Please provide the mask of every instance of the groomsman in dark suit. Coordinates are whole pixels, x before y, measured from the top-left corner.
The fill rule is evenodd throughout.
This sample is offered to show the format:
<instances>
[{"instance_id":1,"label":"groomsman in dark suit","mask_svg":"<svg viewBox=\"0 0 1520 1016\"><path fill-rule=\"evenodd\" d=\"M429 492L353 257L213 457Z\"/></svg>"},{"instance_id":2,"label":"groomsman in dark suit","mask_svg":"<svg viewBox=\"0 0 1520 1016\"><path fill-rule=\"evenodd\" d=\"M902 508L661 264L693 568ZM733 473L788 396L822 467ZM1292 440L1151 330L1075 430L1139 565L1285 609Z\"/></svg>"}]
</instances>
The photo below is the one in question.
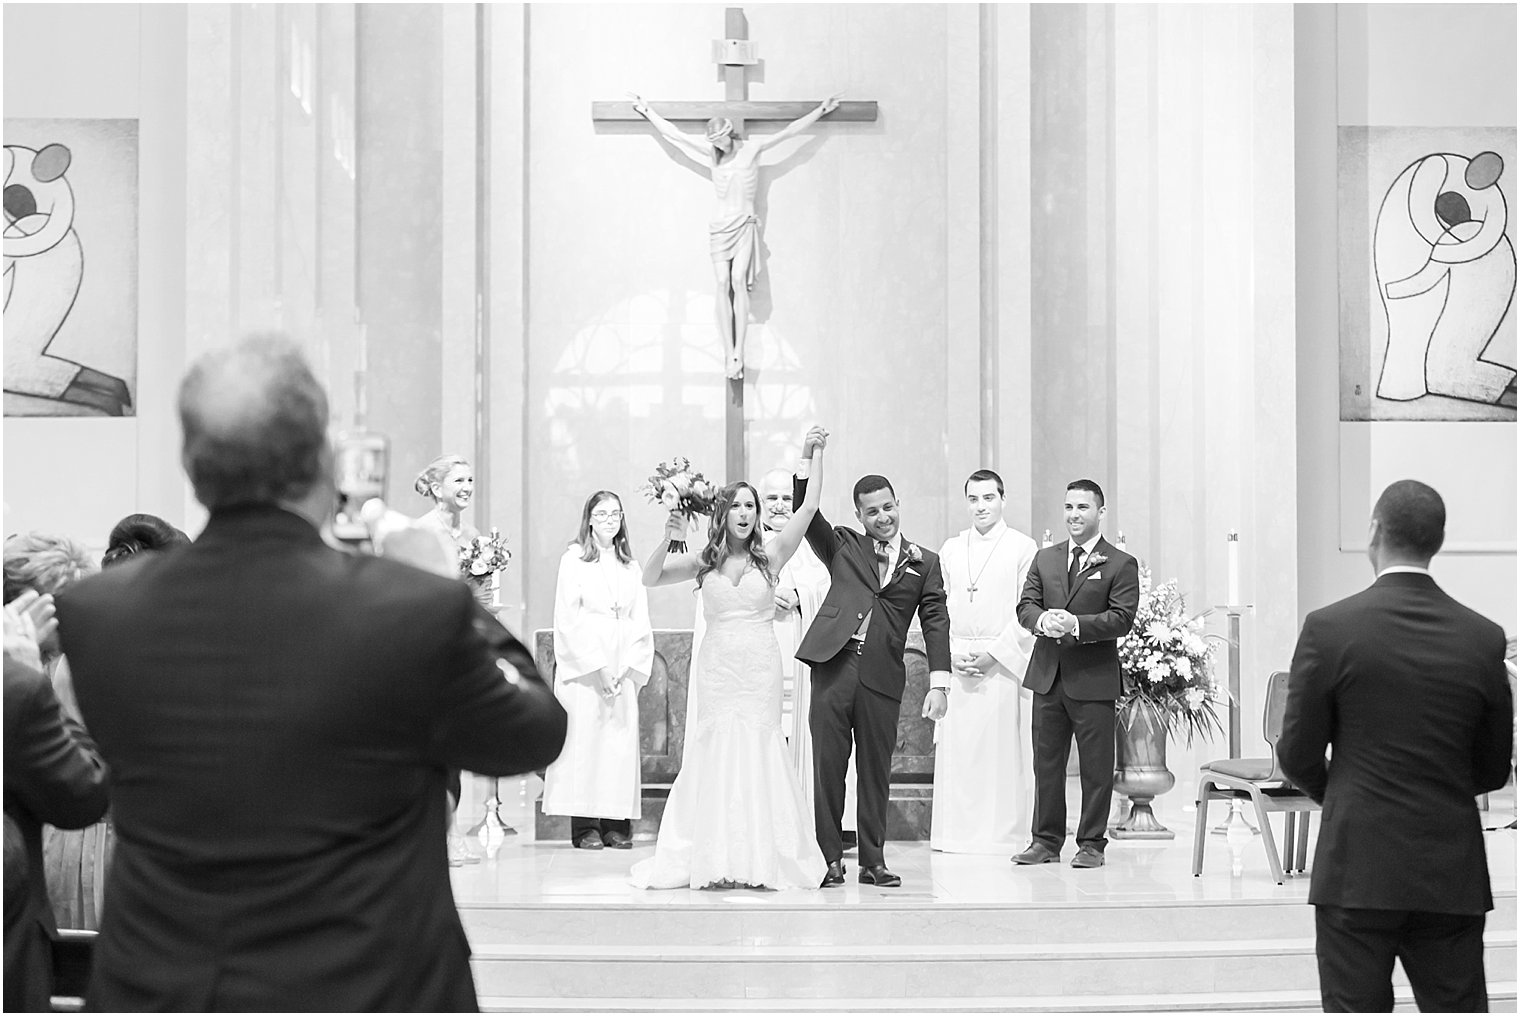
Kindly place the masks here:
<instances>
[{"instance_id":1,"label":"groomsman in dark suit","mask_svg":"<svg viewBox=\"0 0 1520 1016\"><path fill-rule=\"evenodd\" d=\"M1392 963L1399 957L1422 1011L1487 1011L1483 937L1486 912L1494 907L1476 796L1506 784L1513 750L1513 701L1504 665L1506 640L1500 627L1451 598L1432 579L1428 565L1444 541L1445 507L1437 491L1409 479L1388 486L1373 509L1367 550L1377 576L1370 588L1307 615L1294 654L1278 759L1291 781L1324 806L1308 901L1316 907L1317 955L1325 1011L1392 1011ZM1326 746L1333 746L1333 764L1326 764Z\"/></svg>"},{"instance_id":2,"label":"groomsman in dark suit","mask_svg":"<svg viewBox=\"0 0 1520 1016\"><path fill-rule=\"evenodd\" d=\"M1038 864L1058 861L1066 835L1065 779L1071 739L1076 736L1082 791L1082 809L1076 837L1079 848L1071 866L1094 869L1105 864L1106 826L1112 796L1115 755L1115 701L1123 688L1116 641L1130 631L1140 598L1137 560L1103 539L1099 528L1106 511L1102 489L1093 480L1081 479L1069 483L1063 505L1070 539L1039 551L1029 572L1017 612L1020 623L1038 636L1023 684L1035 693L1032 721L1036 794L1030 846L1012 858L1016 864Z\"/></svg>"}]
</instances>

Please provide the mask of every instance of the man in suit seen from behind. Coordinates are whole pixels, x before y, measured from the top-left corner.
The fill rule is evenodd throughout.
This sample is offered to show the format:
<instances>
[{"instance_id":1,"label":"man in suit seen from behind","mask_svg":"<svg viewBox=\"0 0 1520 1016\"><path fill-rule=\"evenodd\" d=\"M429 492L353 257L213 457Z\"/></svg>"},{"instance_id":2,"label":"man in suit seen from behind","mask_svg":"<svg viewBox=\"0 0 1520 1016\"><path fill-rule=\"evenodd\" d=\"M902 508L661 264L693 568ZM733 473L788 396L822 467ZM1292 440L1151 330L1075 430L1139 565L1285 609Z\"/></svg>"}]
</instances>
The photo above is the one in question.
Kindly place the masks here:
<instances>
[{"instance_id":1,"label":"man in suit seen from behind","mask_svg":"<svg viewBox=\"0 0 1520 1016\"><path fill-rule=\"evenodd\" d=\"M1513 740L1513 702L1504 667L1505 637L1499 626L1459 603L1438 587L1428 567L1444 541L1445 506L1438 492L1423 483L1407 479L1388 486L1372 511L1368 551L1377 579L1364 591L1308 614L1296 645L1278 754L1283 770L1298 787L1324 806L1308 901L1316 907L1317 955L1325 1011L1391 1011L1394 1001L1391 979L1394 958L1401 960L1421 1011L1487 1011L1483 937L1485 913L1494 907L1476 795L1502 787L1508 779Z\"/></svg>"},{"instance_id":2,"label":"man in suit seen from behind","mask_svg":"<svg viewBox=\"0 0 1520 1016\"><path fill-rule=\"evenodd\" d=\"M451 766L500 777L544 767L563 743L567 716L506 630L479 612L466 584L392 560L344 552L322 538L335 504L327 398L297 346L280 336L255 336L200 358L181 384L182 462L210 520L193 544L169 555L144 555L75 585L57 603L82 715L112 769L117 843L87 1001L96 1010L475 1010L467 940L452 898L445 844L447 771Z\"/></svg>"}]
</instances>

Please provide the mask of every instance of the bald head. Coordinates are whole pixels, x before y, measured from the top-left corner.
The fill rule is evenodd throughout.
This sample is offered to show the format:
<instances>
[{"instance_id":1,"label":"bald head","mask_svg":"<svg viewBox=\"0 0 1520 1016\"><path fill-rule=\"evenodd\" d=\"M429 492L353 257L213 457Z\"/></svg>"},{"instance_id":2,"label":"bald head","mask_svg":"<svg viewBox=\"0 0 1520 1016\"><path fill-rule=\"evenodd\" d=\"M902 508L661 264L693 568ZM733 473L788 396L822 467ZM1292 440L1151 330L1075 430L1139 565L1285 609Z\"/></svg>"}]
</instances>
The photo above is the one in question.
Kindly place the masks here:
<instances>
[{"instance_id":1,"label":"bald head","mask_svg":"<svg viewBox=\"0 0 1520 1016\"><path fill-rule=\"evenodd\" d=\"M792 473L784 469L777 468L769 471L762 477L759 489L761 504L762 520L766 530L777 531L783 529L793 513L792 495L793 483Z\"/></svg>"},{"instance_id":2,"label":"bald head","mask_svg":"<svg viewBox=\"0 0 1520 1016\"><path fill-rule=\"evenodd\" d=\"M298 346L284 335L253 335L232 345L206 354L194 363L181 384L178 405L184 441L181 459L199 500L208 510L242 504L295 502L307 497L330 469L326 437L328 401Z\"/></svg>"}]
</instances>

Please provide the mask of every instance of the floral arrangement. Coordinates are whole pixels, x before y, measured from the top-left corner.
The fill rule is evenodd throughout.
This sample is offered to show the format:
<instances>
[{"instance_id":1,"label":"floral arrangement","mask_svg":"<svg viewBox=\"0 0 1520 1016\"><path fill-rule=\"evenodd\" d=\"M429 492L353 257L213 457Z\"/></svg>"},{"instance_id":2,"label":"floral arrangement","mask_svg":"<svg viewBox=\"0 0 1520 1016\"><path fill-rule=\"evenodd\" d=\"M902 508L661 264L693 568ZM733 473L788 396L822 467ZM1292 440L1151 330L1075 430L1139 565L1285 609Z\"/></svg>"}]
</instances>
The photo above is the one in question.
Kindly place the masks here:
<instances>
[{"instance_id":1,"label":"floral arrangement","mask_svg":"<svg viewBox=\"0 0 1520 1016\"><path fill-rule=\"evenodd\" d=\"M505 569L511 561L512 555L503 536L493 526L488 536L476 536L473 540L459 548L459 563L461 575L467 579L479 581Z\"/></svg>"},{"instance_id":2,"label":"floral arrangement","mask_svg":"<svg viewBox=\"0 0 1520 1016\"><path fill-rule=\"evenodd\" d=\"M693 470L689 459L684 456L676 456L669 461L659 463L648 480L640 489L652 503L660 505L668 511L681 511L689 521L696 516L712 514L716 499L716 490L701 472ZM668 547L668 552L685 552L687 548L684 541L672 540Z\"/></svg>"},{"instance_id":3,"label":"floral arrangement","mask_svg":"<svg viewBox=\"0 0 1520 1016\"><path fill-rule=\"evenodd\" d=\"M1141 597L1131 632L1119 640L1118 647L1124 687L1118 702L1121 716L1130 717L1130 705L1143 702L1153 708L1170 735L1181 729L1189 746L1195 737L1224 732L1216 707L1227 698L1214 676L1213 644L1223 637L1202 632L1206 612L1190 617L1174 579L1152 587L1149 568L1140 568Z\"/></svg>"}]
</instances>

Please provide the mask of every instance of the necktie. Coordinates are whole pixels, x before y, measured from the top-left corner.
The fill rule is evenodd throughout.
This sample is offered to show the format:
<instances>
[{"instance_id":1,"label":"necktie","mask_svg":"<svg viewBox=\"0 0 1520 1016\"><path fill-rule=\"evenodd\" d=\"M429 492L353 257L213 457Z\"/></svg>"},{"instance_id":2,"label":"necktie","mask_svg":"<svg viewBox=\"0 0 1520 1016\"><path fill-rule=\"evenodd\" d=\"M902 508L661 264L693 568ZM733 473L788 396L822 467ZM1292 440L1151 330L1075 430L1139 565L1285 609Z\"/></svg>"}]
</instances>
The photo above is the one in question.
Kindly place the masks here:
<instances>
[{"instance_id":1,"label":"necktie","mask_svg":"<svg viewBox=\"0 0 1520 1016\"><path fill-rule=\"evenodd\" d=\"M1084 555L1083 549L1077 545L1073 550L1071 562L1068 573L1068 589L1074 586L1077 577L1081 569L1081 561Z\"/></svg>"},{"instance_id":2,"label":"necktie","mask_svg":"<svg viewBox=\"0 0 1520 1016\"><path fill-rule=\"evenodd\" d=\"M879 585L885 586L889 573L890 553L889 545L883 541L877 541L875 545L875 553L877 562L879 578Z\"/></svg>"}]
</instances>

